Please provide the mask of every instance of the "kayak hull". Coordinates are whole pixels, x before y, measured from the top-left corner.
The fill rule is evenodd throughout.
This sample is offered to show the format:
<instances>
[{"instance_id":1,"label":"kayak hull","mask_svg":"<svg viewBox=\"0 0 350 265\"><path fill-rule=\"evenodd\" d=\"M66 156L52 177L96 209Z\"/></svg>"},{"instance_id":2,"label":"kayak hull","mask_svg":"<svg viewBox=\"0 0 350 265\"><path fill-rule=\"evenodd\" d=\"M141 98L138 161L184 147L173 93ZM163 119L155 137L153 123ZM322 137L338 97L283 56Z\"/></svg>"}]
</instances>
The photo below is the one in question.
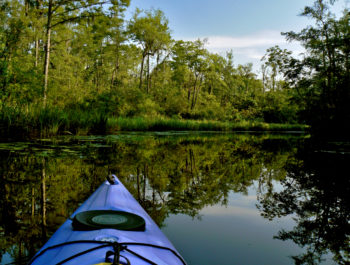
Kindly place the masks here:
<instances>
[{"instance_id":1,"label":"kayak hull","mask_svg":"<svg viewBox=\"0 0 350 265\"><path fill-rule=\"evenodd\" d=\"M115 184L113 185L106 181L88 198L58 230L54 234L42 248L33 259L31 264L57 264L84 251L101 246L101 243L85 243L80 241L96 241L140 243L160 246L164 248L168 248L178 254L175 248L151 218L117 178ZM87 231L77 231L73 230L72 223L75 215L82 212L93 210L106 210L123 211L141 216L145 221L145 231L127 231L105 228L97 230ZM184 264L175 254L166 249L160 249L155 247L135 245L129 245L127 248L148 260L160 265L171 265ZM92 251L74 258L63 263L68 265L79 264L98 264L106 261L106 255L107 251L113 251L113 246L107 246ZM119 252L123 257L119 259L121 264L127 264L126 260L129 260L131 265L142 265L150 263L126 251ZM79 241L82 243L77 243L53 247L68 242Z\"/></svg>"}]
</instances>

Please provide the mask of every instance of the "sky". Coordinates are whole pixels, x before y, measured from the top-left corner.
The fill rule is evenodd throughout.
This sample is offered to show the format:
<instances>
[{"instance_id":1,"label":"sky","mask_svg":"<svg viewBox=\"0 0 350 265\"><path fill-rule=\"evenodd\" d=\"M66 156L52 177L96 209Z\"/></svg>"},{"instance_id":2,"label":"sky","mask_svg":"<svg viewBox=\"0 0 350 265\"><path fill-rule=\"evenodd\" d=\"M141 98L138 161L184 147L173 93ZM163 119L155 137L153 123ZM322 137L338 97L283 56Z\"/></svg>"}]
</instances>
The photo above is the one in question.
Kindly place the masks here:
<instances>
[{"instance_id":1,"label":"sky","mask_svg":"<svg viewBox=\"0 0 350 265\"><path fill-rule=\"evenodd\" d=\"M313 0L131 0L131 4L128 9L126 18L130 17L136 7L146 10L153 8L162 10L169 21L169 26L172 33L172 37L176 40L180 39L184 40L209 39L206 48L211 52L223 55L228 51L232 50L234 55L234 64L240 64L253 63L255 71L259 68L260 60L268 48L277 45L292 51L296 56L304 51L298 43L288 43L280 33L291 31L299 31L313 22L307 18L299 16L305 5L312 5ZM334 11L339 14L344 7L349 5L349 0L339 0L334 7Z\"/></svg>"}]
</instances>

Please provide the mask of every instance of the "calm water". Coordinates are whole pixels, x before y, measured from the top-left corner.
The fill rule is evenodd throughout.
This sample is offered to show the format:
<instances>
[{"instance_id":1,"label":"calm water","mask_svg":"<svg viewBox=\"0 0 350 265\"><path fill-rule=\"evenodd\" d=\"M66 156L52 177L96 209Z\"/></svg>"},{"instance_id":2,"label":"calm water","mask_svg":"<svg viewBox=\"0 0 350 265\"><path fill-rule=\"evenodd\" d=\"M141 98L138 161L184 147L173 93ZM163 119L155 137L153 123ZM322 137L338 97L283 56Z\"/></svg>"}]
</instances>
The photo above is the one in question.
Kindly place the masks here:
<instances>
[{"instance_id":1,"label":"calm water","mask_svg":"<svg viewBox=\"0 0 350 265\"><path fill-rule=\"evenodd\" d=\"M129 190L158 224L190 265L277 264L349 264L350 206L350 180L348 170L350 155L349 143L336 143L318 144L302 135L202 134L178 133L154 133L124 134L109 136L63 137L25 142L0 142L0 264L22 264L38 250L48 238L66 219L101 183L109 173L117 174Z\"/></svg>"}]
</instances>

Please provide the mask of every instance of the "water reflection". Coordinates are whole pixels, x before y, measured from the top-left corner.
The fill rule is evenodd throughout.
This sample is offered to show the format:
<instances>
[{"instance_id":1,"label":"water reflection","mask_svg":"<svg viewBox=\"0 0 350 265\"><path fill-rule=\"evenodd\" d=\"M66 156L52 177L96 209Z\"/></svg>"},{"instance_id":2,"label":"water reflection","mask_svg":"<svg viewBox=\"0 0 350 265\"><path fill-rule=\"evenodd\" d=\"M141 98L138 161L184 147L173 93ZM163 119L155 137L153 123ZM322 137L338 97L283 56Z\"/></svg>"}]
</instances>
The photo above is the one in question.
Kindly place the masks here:
<instances>
[{"instance_id":1,"label":"water reflection","mask_svg":"<svg viewBox=\"0 0 350 265\"><path fill-rule=\"evenodd\" d=\"M350 188L349 169L350 153L343 150L344 145L340 148L335 145L329 146L321 145L308 141L304 146L299 149L294 159L290 160L284 167L289 171L285 178L281 180L282 188L278 191L274 191L268 188L266 192L261 192L259 200L260 204L259 207L263 216L271 220L275 218L293 214L297 224L293 229L288 231L283 229L279 232L276 238L284 241L291 240L300 246L306 249L305 253L293 257L295 264L316 264L320 262L325 254L332 252L334 261L340 264L349 264L350 260Z\"/></svg>"},{"instance_id":2,"label":"water reflection","mask_svg":"<svg viewBox=\"0 0 350 265\"><path fill-rule=\"evenodd\" d=\"M2 173L0 179L0 261L20 264L23 259L33 255L36 251L58 227L98 186L109 172L116 173L134 196L149 213L159 226L163 226L170 216L186 216L194 219L203 215L215 216L220 211L237 215L241 209L230 205L229 201L233 194L243 194L247 200L252 197L250 189L254 183L257 187L260 211L263 216L270 219L294 213L299 218L296 228L290 232L282 231L278 234L278 238L283 240L290 239L303 246L310 246L307 255L295 257L295 263L317 261L320 255L331 250L340 263L348 256L349 228L349 203L344 199L347 191L349 195L349 180L338 177L326 178L332 170L327 167L331 163L329 158L314 157L320 154L307 151L302 137L274 135L179 135L129 134L103 137L62 138L32 142L0 144L0 169ZM325 228L320 238L320 243L315 243L311 240L319 235L321 223ZM249 210L249 214L257 216L260 212L254 207ZM342 232L343 236L331 237ZM216 204L229 207L215 207ZM342 218L343 226L338 224ZM315 249L314 256L309 255ZM323 177L317 177L321 172ZM337 217L330 217L336 213Z\"/></svg>"}]
</instances>

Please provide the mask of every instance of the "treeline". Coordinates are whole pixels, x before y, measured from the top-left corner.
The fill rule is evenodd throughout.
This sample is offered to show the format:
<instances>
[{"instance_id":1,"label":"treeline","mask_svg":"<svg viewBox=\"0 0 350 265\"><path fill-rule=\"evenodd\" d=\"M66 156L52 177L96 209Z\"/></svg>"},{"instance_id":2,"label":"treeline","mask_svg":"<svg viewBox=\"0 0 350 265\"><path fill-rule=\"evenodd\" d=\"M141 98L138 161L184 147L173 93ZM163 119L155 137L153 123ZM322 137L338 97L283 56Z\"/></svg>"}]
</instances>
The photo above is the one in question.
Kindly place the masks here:
<instances>
[{"instance_id":1,"label":"treeline","mask_svg":"<svg viewBox=\"0 0 350 265\"><path fill-rule=\"evenodd\" d=\"M288 39L301 41L307 51L302 61L291 57L291 53L276 46L268 50L262 60L261 79L252 70L252 64L234 66L233 51L223 55L210 53L205 47L205 40L187 41L173 40L167 19L161 10L136 10L131 19L126 20L124 16L130 0L89 1L41 0L10 0L0 3L0 85L1 89L0 102L2 127L10 131L25 126L40 130L43 125L49 125L58 131L69 130L88 124L98 127L112 117L170 118L175 119L210 120L230 122L251 121L274 123L303 123L319 125L323 123L342 124L344 117L348 118L349 112L346 103L349 98L349 13L346 9L342 18L337 20L330 14L324 1L316 1L314 7L306 7L303 14L315 18L315 27L308 27L299 33L285 33ZM321 115L315 120L315 111Z\"/></svg>"}]
</instances>

